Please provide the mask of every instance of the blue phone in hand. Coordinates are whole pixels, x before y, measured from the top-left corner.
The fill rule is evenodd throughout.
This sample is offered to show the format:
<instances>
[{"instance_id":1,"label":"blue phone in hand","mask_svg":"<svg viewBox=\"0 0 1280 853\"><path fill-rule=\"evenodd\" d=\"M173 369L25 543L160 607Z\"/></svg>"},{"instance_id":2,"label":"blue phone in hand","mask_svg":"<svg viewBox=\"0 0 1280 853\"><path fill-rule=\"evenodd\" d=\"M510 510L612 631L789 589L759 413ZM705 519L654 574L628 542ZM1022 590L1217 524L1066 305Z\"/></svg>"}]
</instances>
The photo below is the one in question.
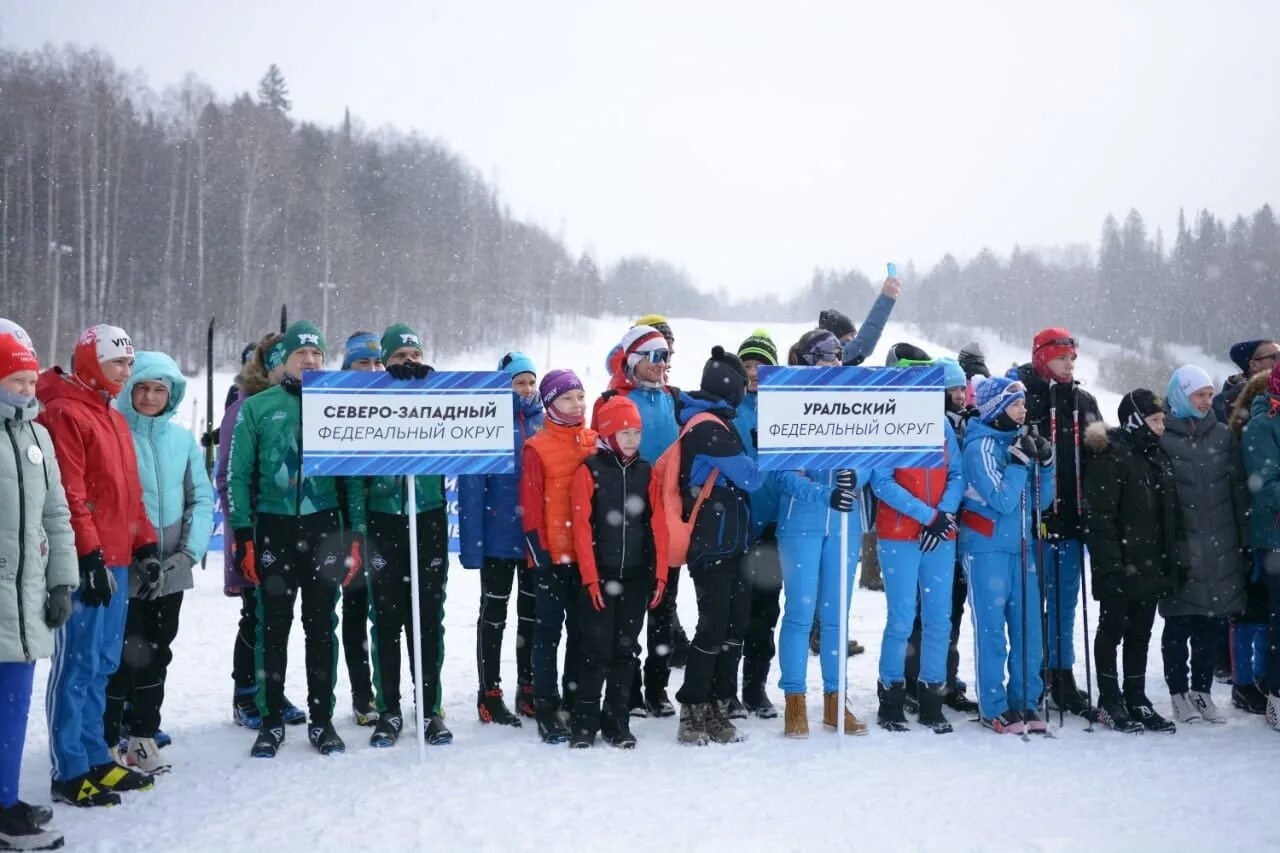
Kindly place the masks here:
<instances>
[{"instance_id":1,"label":"blue phone in hand","mask_svg":"<svg viewBox=\"0 0 1280 853\"><path fill-rule=\"evenodd\" d=\"M890 261L887 265L887 276L890 278L897 278L897 270L896 263Z\"/></svg>"}]
</instances>

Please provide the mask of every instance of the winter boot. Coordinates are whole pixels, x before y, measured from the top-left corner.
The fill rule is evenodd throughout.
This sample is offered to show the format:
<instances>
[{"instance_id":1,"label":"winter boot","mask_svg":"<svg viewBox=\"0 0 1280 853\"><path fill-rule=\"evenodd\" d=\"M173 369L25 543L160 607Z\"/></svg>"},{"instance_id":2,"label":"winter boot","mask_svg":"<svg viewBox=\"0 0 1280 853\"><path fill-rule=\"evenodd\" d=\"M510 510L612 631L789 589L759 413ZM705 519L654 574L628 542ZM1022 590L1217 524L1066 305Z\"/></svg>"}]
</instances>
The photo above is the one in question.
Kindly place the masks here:
<instances>
[{"instance_id":1,"label":"winter boot","mask_svg":"<svg viewBox=\"0 0 1280 853\"><path fill-rule=\"evenodd\" d=\"M849 638L847 641L847 648L846 652L848 658L865 652L865 647L853 638Z\"/></svg>"},{"instance_id":2,"label":"winter boot","mask_svg":"<svg viewBox=\"0 0 1280 853\"><path fill-rule=\"evenodd\" d=\"M314 723L308 728L308 739L322 756L345 753L345 744L330 722Z\"/></svg>"},{"instance_id":3,"label":"winter boot","mask_svg":"<svg viewBox=\"0 0 1280 853\"><path fill-rule=\"evenodd\" d=\"M905 688L903 696L903 709L906 714L913 715L918 715L920 711L920 703L919 699L920 685L918 681L905 683Z\"/></svg>"},{"instance_id":4,"label":"winter boot","mask_svg":"<svg viewBox=\"0 0 1280 853\"><path fill-rule=\"evenodd\" d=\"M704 746L710 742L710 737L707 730L706 719L709 708L709 703L695 703L691 704L682 704L680 708L680 716L677 734L677 741L683 745Z\"/></svg>"},{"instance_id":5,"label":"winter boot","mask_svg":"<svg viewBox=\"0 0 1280 853\"><path fill-rule=\"evenodd\" d=\"M434 714L426 718L426 728L424 736L428 744L435 746L452 744L453 734L446 726L442 716Z\"/></svg>"},{"instance_id":6,"label":"winter boot","mask_svg":"<svg viewBox=\"0 0 1280 853\"><path fill-rule=\"evenodd\" d=\"M283 722L287 725L304 725L307 721L307 716L304 710L296 706L286 697L283 699L283 710L281 715Z\"/></svg>"},{"instance_id":7,"label":"winter boot","mask_svg":"<svg viewBox=\"0 0 1280 853\"><path fill-rule=\"evenodd\" d=\"M673 618L673 638L670 659L670 667L677 669L682 669L686 667L690 645L690 640L676 614Z\"/></svg>"},{"instance_id":8,"label":"winter boot","mask_svg":"<svg viewBox=\"0 0 1280 853\"><path fill-rule=\"evenodd\" d=\"M1143 694L1131 694L1126 697L1127 709L1131 718L1142 726L1145 731L1160 734L1172 734L1176 732L1176 724L1160 716L1154 709L1149 699Z\"/></svg>"},{"instance_id":9,"label":"winter boot","mask_svg":"<svg viewBox=\"0 0 1280 853\"><path fill-rule=\"evenodd\" d=\"M957 684L948 688L943 702L952 709L965 714L978 714L980 710L978 704L967 696L966 689L963 684Z\"/></svg>"},{"instance_id":10,"label":"winter boot","mask_svg":"<svg viewBox=\"0 0 1280 853\"><path fill-rule=\"evenodd\" d=\"M285 739L285 729L283 724L270 724L264 722L251 748L251 757L258 758L274 758Z\"/></svg>"},{"instance_id":11,"label":"winter boot","mask_svg":"<svg viewBox=\"0 0 1280 853\"><path fill-rule=\"evenodd\" d=\"M836 691L824 692L824 710L823 721L824 727L833 731L839 731L838 711L840 707L839 697ZM844 717L844 734L852 736L864 735L868 733L868 728L866 724L859 721L849 708L847 699L843 708Z\"/></svg>"},{"instance_id":12,"label":"winter boot","mask_svg":"<svg viewBox=\"0 0 1280 853\"><path fill-rule=\"evenodd\" d=\"M121 766L114 761L92 767L89 772L90 778L95 780L95 784L100 788L117 792L146 791L153 787L154 779L152 775Z\"/></svg>"},{"instance_id":13,"label":"winter boot","mask_svg":"<svg viewBox=\"0 0 1280 853\"><path fill-rule=\"evenodd\" d=\"M601 734L605 742L616 748L625 749L634 749L636 745L636 740L629 727L629 716L628 709L623 706L606 710L602 718Z\"/></svg>"},{"instance_id":14,"label":"winter boot","mask_svg":"<svg viewBox=\"0 0 1280 853\"><path fill-rule=\"evenodd\" d=\"M533 685L523 684L519 687L516 703L516 712L518 716L532 719L536 718L536 705L534 697Z\"/></svg>"},{"instance_id":15,"label":"winter boot","mask_svg":"<svg viewBox=\"0 0 1280 853\"><path fill-rule=\"evenodd\" d=\"M937 734L951 733L954 729L942 711L945 685L941 684L934 685L918 682L918 689L919 709L918 720L920 724L931 729Z\"/></svg>"},{"instance_id":16,"label":"winter boot","mask_svg":"<svg viewBox=\"0 0 1280 853\"><path fill-rule=\"evenodd\" d=\"M130 764L149 774L157 774L168 773L171 769L171 765L161 757L159 746L153 738L145 738L131 737L128 742L127 755Z\"/></svg>"},{"instance_id":17,"label":"winter boot","mask_svg":"<svg viewBox=\"0 0 1280 853\"><path fill-rule=\"evenodd\" d=\"M379 714L373 699L357 698L353 698L353 720L357 726L366 727L371 727L378 721Z\"/></svg>"},{"instance_id":18,"label":"winter boot","mask_svg":"<svg viewBox=\"0 0 1280 853\"><path fill-rule=\"evenodd\" d=\"M1251 684L1233 686L1231 696L1233 706L1250 714L1265 715L1267 703L1266 694L1255 684Z\"/></svg>"},{"instance_id":19,"label":"winter boot","mask_svg":"<svg viewBox=\"0 0 1280 853\"><path fill-rule=\"evenodd\" d=\"M1050 685L1049 708L1088 718L1093 714L1085 694L1079 690L1076 684L1073 671L1069 669L1050 670Z\"/></svg>"},{"instance_id":20,"label":"winter boot","mask_svg":"<svg viewBox=\"0 0 1280 853\"><path fill-rule=\"evenodd\" d=\"M63 835L55 829L47 829L35 822L30 812L21 808L16 804L10 808L0 807L0 850L49 850L61 848L64 843Z\"/></svg>"},{"instance_id":21,"label":"winter boot","mask_svg":"<svg viewBox=\"0 0 1280 853\"><path fill-rule=\"evenodd\" d=\"M807 715L806 695L802 693L784 694L784 737L799 739L806 739L809 735L809 727Z\"/></svg>"},{"instance_id":22,"label":"winter boot","mask_svg":"<svg viewBox=\"0 0 1280 853\"><path fill-rule=\"evenodd\" d=\"M676 712L673 704L670 699L666 690L663 690L656 693L650 693L646 695L645 704L647 709L648 715L657 718L665 718L674 716Z\"/></svg>"},{"instance_id":23,"label":"winter boot","mask_svg":"<svg viewBox=\"0 0 1280 853\"><path fill-rule=\"evenodd\" d=\"M992 730L998 734L1006 734L1021 735L1025 733L1025 727L1020 714L1015 711L1007 711L990 718L981 718L981 724L985 727Z\"/></svg>"},{"instance_id":24,"label":"winter boot","mask_svg":"<svg viewBox=\"0 0 1280 853\"><path fill-rule=\"evenodd\" d=\"M51 781L51 794L53 802L82 807L114 806L121 803L120 795L98 786L89 773L62 781L56 780Z\"/></svg>"},{"instance_id":25,"label":"winter boot","mask_svg":"<svg viewBox=\"0 0 1280 853\"><path fill-rule=\"evenodd\" d=\"M1280 731L1280 693L1269 693L1267 696L1267 708L1264 717L1267 724L1276 731Z\"/></svg>"},{"instance_id":26,"label":"winter boot","mask_svg":"<svg viewBox=\"0 0 1280 853\"><path fill-rule=\"evenodd\" d=\"M236 724L251 729L256 730L261 727L262 721L256 702L257 691L256 687L236 688L233 697L233 719Z\"/></svg>"},{"instance_id":27,"label":"winter boot","mask_svg":"<svg viewBox=\"0 0 1280 853\"><path fill-rule=\"evenodd\" d=\"M18 799L13 808L27 815L34 824L39 827L47 826L53 819L53 810L46 806L35 804L30 804Z\"/></svg>"},{"instance_id":28,"label":"winter boot","mask_svg":"<svg viewBox=\"0 0 1280 853\"><path fill-rule=\"evenodd\" d=\"M714 700L705 706L705 727L708 735L713 742L723 744L739 742L746 739L746 735L738 730L732 723L725 710L728 700Z\"/></svg>"},{"instance_id":29,"label":"winter boot","mask_svg":"<svg viewBox=\"0 0 1280 853\"><path fill-rule=\"evenodd\" d=\"M1198 723L1203 721L1203 716L1191 700L1189 693L1171 694L1171 703L1174 719L1178 722L1186 724Z\"/></svg>"},{"instance_id":30,"label":"winter boot","mask_svg":"<svg viewBox=\"0 0 1280 853\"><path fill-rule=\"evenodd\" d=\"M768 696L765 687L770 667L769 660L744 660L742 674L743 681L742 690L743 704L749 712L762 719L775 719L778 713Z\"/></svg>"},{"instance_id":31,"label":"winter boot","mask_svg":"<svg viewBox=\"0 0 1280 853\"><path fill-rule=\"evenodd\" d=\"M503 692L499 689L493 690L482 690L478 692L477 699L478 716L482 723L516 727L521 727L520 718L508 709L503 700Z\"/></svg>"},{"instance_id":32,"label":"winter boot","mask_svg":"<svg viewBox=\"0 0 1280 853\"><path fill-rule=\"evenodd\" d=\"M877 693L879 700L879 707L877 713L877 721L880 727L892 732L905 732L909 730L903 707L905 692L905 686L903 682L895 682L889 686L877 681ZM824 712L824 724L827 716ZM834 719L834 712L829 716Z\"/></svg>"},{"instance_id":33,"label":"winter boot","mask_svg":"<svg viewBox=\"0 0 1280 853\"><path fill-rule=\"evenodd\" d=\"M570 733L561 716L558 698L536 700L536 716L538 731L544 743L549 744L561 744L569 740Z\"/></svg>"},{"instance_id":34,"label":"winter boot","mask_svg":"<svg viewBox=\"0 0 1280 853\"><path fill-rule=\"evenodd\" d=\"M645 718L649 715L644 699L640 669L638 664L633 671L633 677L631 681L629 708L629 715L639 718Z\"/></svg>"},{"instance_id":35,"label":"winter boot","mask_svg":"<svg viewBox=\"0 0 1280 853\"><path fill-rule=\"evenodd\" d=\"M1220 709L1214 703L1211 692L1189 691L1188 698L1204 720L1212 724L1226 724L1227 720Z\"/></svg>"},{"instance_id":36,"label":"winter boot","mask_svg":"<svg viewBox=\"0 0 1280 853\"><path fill-rule=\"evenodd\" d=\"M390 748L396 744L403 728L403 718L400 713L391 711L380 714L369 740L370 746L376 748Z\"/></svg>"},{"instance_id":37,"label":"winter boot","mask_svg":"<svg viewBox=\"0 0 1280 853\"><path fill-rule=\"evenodd\" d=\"M737 696L733 696L728 699L722 700L717 700L717 704L720 711L727 719L732 720L746 719L748 716L748 711L744 704L739 700Z\"/></svg>"}]
</instances>

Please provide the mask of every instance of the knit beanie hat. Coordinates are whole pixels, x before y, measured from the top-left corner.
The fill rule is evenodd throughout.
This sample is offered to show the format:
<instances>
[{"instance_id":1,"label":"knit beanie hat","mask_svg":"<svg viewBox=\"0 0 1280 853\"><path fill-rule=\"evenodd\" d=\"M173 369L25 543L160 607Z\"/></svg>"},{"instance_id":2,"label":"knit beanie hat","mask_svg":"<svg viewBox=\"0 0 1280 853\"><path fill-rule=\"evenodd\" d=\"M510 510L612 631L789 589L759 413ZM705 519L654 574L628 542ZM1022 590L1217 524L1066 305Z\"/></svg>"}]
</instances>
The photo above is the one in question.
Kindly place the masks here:
<instances>
[{"instance_id":1,"label":"knit beanie hat","mask_svg":"<svg viewBox=\"0 0 1280 853\"><path fill-rule=\"evenodd\" d=\"M1229 352L1230 358L1239 368L1242 374L1248 374L1249 364L1258 348L1269 341L1263 340L1250 340L1235 343L1230 348Z\"/></svg>"},{"instance_id":2,"label":"knit beanie hat","mask_svg":"<svg viewBox=\"0 0 1280 853\"><path fill-rule=\"evenodd\" d=\"M580 380L572 370L562 369L552 369L544 376L539 385L539 392L543 406L551 420L562 425L575 426L581 423L582 419L571 420L560 414L559 410L555 408L554 404L558 397L571 390L585 390Z\"/></svg>"},{"instance_id":3,"label":"knit beanie hat","mask_svg":"<svg viewBox=\"0 0 1280 853\"><path fill-rule=\"evenodd\" d=\"M1064 327L1051 327L1042 330L1035 335L1033 343L1032 366L1036 373L1045 379L1056 379L1048 369L1048 362L1058 357L1077 354L1077 342Z\"/></svg>"},{"instance_id":4,"label":"knit beanie hat","mask_svg":"<svg viewBox=\"0 0 1280 853\"><path fill-rule=\"evenodd\" d=\"M283 362L287 362L293 353L299 349L306 347L312 347L318 349L323 355L326 350L326 343L323 335L317 326L308 321L302 320L293 323L286 329L282 342Z\"/></svg>"},{"instance_id":5,"label":"knit beanie hat","mask_svg":"<svg viewBox=\"0 0 1280 853\"><path fill-rule=\"evenodd\" d=\"M971 342L963 347L958 353L957 360L964 372L967 379L979 375L988 378L991 374L985 362L985 354L979 342Z\"/></svg>"},{"instance_id":6,"label":"knit beanie hat","mask_svg":"<svg viewBox=\"0 0 1280 853\"><path fill-rule=\"evenodd\" d=\"M976 401L981 421L989 425L1015 401L1021 399L1025 399L1025 389L1021 383L1002 377L992 377L984 379L975 386Z\"/></svg>"},{"instance_id":7,"label":"knit beanie hat","mask_svg":"<svg viewBox=\"0 0 1280 853\"><path fill-rule=\"evenodd\" d=\"M18 324L8 319L0 318L0 335L11 335L17 339L23 346L34 353L35 349L32 340L26 331Z\"/></svg>"},{"instance_id":8,"label":"knit beanie hat","mask_svg":"<svg viewBox=\"0 0 1280 853\"><path fill-rule=\"evenodd\" d=\"M1196 365L1186 365L1175 370L1170 379L1166 394L1171 414L1175 417L1186 419L1201 419L1209 413L1202 412L1190 403L1190 395L1206 387L1213 388L1213 381L1206 371Z\"/></svg>"},{"instance_id":9,"label":"knit beanie hat","mask_svg":"<svg viewBox=\"0 0 1280 853\"><path fill-rule=\"evenodd\" d=\"M257 342L251 342L244 347L241 354L241 366L248 364L254 353L257 347Z\"/></svg>"},{"instance_id":10,"label":"knit beanie hat","mask_svg":"<svg viewBox=\"0 0 1280 853\"><path fill-rule=\"evenodd\" d=\"M285 350L283 338L271 345L264 355L264 363L268 373L278 368L282 367L285 361Z\"/></svg>"},{"instance_id":11,"label":"knit beanie hat","mask_svg":"<svg viewBox=\"0 0 1280 853\"><path fill-rule=\"evenodd\" d=\"M39 371L39 363L34 353L15 335L11 333L2 333L0 337L0 381L20 371Z\"/></svg>"},{"instance_id":12,"label":"knit beanie hat","mask_svg":"<svg viewBox=\"0 0 1280 853\"><path fill-rule=\"evenodd\" d=\"M886 357L886 366L890 367L901 366L912 366L901 362L932 362L931 357L921 348L912 344L903 342L891 345Z\"/></svg>"},{"instance_id":13,"label":"knit beanie hat","mask_svg":"<svg viewBox=\"0 0 1280 853\"><path fill-rule=\"evenodd\" d=\"M371 332L357 332L348 338L345 345L344 358L342 365L342 370L349 370L355 362L365 359L377 359L382 358L378 338Z\"/></svg>"},{"instance_id":14,"label":"knit beanie hat","mask_svg":"<svg viewBox=\"0 0 1280 853\"><path fill-rule=\"evenodd\" d=\"M1163 401L1148 389L1140 388L1127 393L1122 399L1118 408L1118 417L1122 429L1129 432L1134 432L1145 426L1145 417L1165 411Z\"/></svg>"},{"instance_id":15,"label":"knit beanie hat","mask_svg":"<svg viewBox=\"0 0 1280 853\"><path fill-rule=\"evenodd\" d=\"M122 389L122 384L107 381L101 367L102 362L123 358L134 358L135 353L133 343L124 329L110 325L101 324L90 327L82 334L75 348L72 361L72 373L91 389L104 391L111 397L118 395Z\"/></svg>"},{"instance_id":16,"label":"knit beanie hat","mask_svg":"<svg viewBox=\"0 0 1280 853\"><path fill-rule=\"evenodd\" d=\"M406 347L415 347L422 353L422 346L421 339L413 329L405 324L393 324L384 331L380 341L381 357L385 364L397 350Z\"/></svg>"},{"instance_id":17,"label":"knit beanie hat","mask_svg":"<svg viewBox=\"0 0 1280 853\"><path fill-rule=\"evenodd\" d=\"M830 332L837 338L841 338L848 334L856 333L856 327L848 316L835 309L820 310L818 327Z\"/></svg>"},{"instance_id":18,"label":"knit beanie hat","mask_svg":"<svg viewBox=\"0 0 1280 853\"><path fill-rule=\"evenodd\" d=\"M935 360L935 364L943 367L944 373L944 388L949 388L966 386L968 381L964 371L956 360L949 357L941 357Z\"/></svg>"},{"instance_id":19,"label":"knit beanie hat","mask_svg":"<svg viewBox=\"0 0 1280 853\"><path fill-rule=\"evenodd\" d=\"M656 330L663 336L667 343L668 350L674 346L675 340L670 324L666 317L658 314L650 314L642 317L636 320L634 326L649 326Z\"/></svg>"},{"instance_id":20,"label":"knit beanie hat","mask_svg":"<svg viewBox=\"0 0 1280 853\"><path fill-rule=\"evenodd\" d=\"M638 408L627 396L619 394L610 398L601 405L595 416L596 431L599 440L620 457L629 458L622 452L617 440L617 433L624 429L643 429L642 419Z\"/></svg>"},{"instance_id":21,"label":"knit beanie hat","mask_svg":"<svg viewBox=\"0 0 1280 853\"><path fill-rule=\"evenodd\" d=\"M731 407L736 407L741 404L746 395L747 379L746 371L740 359L732 353L726 353L722 346L717 345L712 348L710 357L704 366L699 389L704 393L722 399Z\"/></svg>"},{"instance_id":22,"label":"knit beanie hat","mask_svg":"<svg viewBox=\"0 0 1280 853\"><path fill-rule=\"evenodd\" d=\"M765 365L776 366L778 362L776 345L766 329L758 328L740 344L737 354L739 359L744 362L750 359Z\"/></svg>"},{"instance_id":23,"label":"knit beanie hat","mask_svg":"<svg viewBox=\"0 0 1280 853\"><path fill-rule=\"evenodd\" d=\"M623 337L621 344L627 367L632 368L649 353L670 349L666 338L661 331L654 327L646 325L637 325L629 329Z\"/></svg>"},{"instance_id":24,"label":"knit beanie hat","mask_svg":"<svg viewBox=\"0 0 1280 853\"><path fill-rule=\"evenodd\" d=\"M534 363L530 357L520 351L513 351L504 355L499 364L498 369L507 373L513 378L523 373L528 373L536 376L536 369Z\"/></svg>"}]
</instances>

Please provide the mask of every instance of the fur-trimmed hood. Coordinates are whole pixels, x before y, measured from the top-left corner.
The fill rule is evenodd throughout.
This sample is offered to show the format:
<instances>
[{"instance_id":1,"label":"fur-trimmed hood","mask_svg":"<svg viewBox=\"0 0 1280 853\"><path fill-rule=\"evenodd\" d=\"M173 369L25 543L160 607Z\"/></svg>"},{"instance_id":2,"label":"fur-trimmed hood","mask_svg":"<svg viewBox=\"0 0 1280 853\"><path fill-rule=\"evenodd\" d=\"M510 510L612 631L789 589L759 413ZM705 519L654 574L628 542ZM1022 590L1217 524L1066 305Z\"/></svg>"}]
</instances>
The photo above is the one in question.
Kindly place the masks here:
<instances>
[{"instance_id":1,"label":"fur-trimmed hood","mask_svg":"<svg viewBox=\"0 0 1280 853\"><path fill-rule=\"evenodd\" d=\"M261 339L252 356L245 364L235 380L235 384L239 390L241 398L247 398L270 388L271 384L265 364L265 358L267 351L282 337L276 333L269 333Z\"/></svg>"},{"instance_id":2,"label":"fur-trimmed hood","mask_svg":"<svg viewBox=\"0 0 1280 853\"><path fill-rule=\"evenodd\" d=\"M1089 424L1086 428L1083 443L1088 450L1100 454L1108 451L1113 437L1112 432L1118 432L1118 428L1112 428L1102 421L1096 421Z\"/></svg>"},{"instance_id":3,"label":"fur-trimmed hood","mask_svg":"<svg viewBox=\"0 0 1280 853\"><path fill-rule=\"evenodd\" d=\"M1259 395L1267 393L1270 374L1268 370L1256 375L1249 380L1235 398L1229 413L1229 426L1238 439L1251 416L1253 400Z\"/></svg>"}]
</instances>

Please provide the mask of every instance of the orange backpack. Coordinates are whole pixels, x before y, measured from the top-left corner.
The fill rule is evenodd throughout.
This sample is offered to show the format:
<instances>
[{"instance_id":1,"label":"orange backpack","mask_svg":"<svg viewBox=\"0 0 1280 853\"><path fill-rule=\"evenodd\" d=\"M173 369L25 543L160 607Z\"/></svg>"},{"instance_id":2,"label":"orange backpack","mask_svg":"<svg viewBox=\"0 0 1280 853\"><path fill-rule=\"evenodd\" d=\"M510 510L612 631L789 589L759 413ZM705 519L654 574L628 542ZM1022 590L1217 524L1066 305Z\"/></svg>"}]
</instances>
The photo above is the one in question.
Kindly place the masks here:
<instances>
[{"instance_id":1,"label":"orange backpack","mask_svg":"<svg viewBox=\"0 0 1280 853\"><path fill-rule=\"evenodd\" d=\"M659 543L665 540L667 544L667 566L676 567L686 564L692 531L700 510L718 478L719 470L714 468L700 489L688 518L683 518L683 504L679 482L682 465L681 439L695 426L710 420L724 427L723 421L713 415L704 412L695 415L683 426L676 441L664 451L653 465L649 488L649 494L654 524L665 527L665 537L658 532L654 538Z\"/></svg>"}]
</instances>

